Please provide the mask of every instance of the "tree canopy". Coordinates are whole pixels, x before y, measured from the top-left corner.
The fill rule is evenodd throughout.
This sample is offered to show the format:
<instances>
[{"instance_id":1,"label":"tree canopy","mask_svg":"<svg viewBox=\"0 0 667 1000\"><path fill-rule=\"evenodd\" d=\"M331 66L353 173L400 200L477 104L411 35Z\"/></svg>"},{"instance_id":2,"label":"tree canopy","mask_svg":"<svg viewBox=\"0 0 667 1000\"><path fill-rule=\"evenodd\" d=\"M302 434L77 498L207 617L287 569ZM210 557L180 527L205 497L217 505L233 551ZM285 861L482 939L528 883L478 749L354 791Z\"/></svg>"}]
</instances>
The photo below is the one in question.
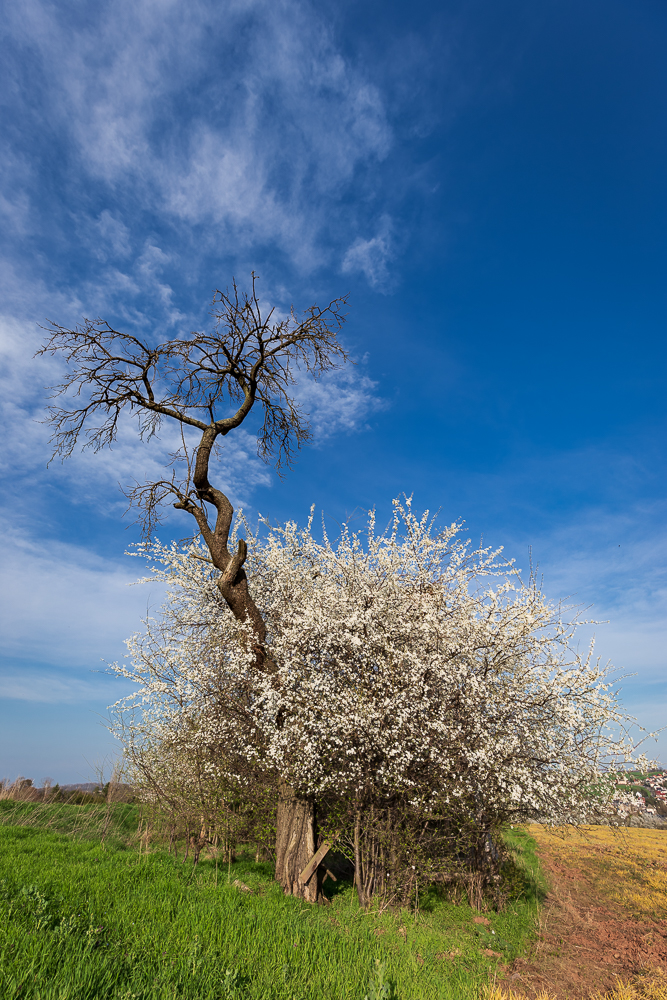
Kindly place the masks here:
<instances>
[{"instance_id":1,"label":"tree canopy","mask_svg":"<svg viewBox=\"0 0 667 1000\"><path fill-rule=\"evenodd\" d=\"M590 790L606 763L630 756L634 747L623 733L627 718L591 648L582 656L573 645L578 619L544 597L533 578L525 582L500 550L470 547L456 522L438 530L434 518L413 513L411 499L394 500L394 517L387 530L377 532L373 511L363 531L344 524L338 538L315 537L312 512L307 526L245 528L254 598L266 624L266 648L275 672L256 672L247 645L239 641L240 624L218 598L215 571L200 548L155 545L145 551L171 592L163 613L131 640L132 664L116 668L138 685L126 706L141 709L123 735L132 755L181 733L181 755L205 760L210 777L247 787L279 775L303 795L311 795L349 825L400 801L421 824L444 825L451 816L469 817L482 839L506 820L531 818L547 821L578 819L591 812ZM446 853L428 864L442 864Z\"/></svg>"}]
</instances>

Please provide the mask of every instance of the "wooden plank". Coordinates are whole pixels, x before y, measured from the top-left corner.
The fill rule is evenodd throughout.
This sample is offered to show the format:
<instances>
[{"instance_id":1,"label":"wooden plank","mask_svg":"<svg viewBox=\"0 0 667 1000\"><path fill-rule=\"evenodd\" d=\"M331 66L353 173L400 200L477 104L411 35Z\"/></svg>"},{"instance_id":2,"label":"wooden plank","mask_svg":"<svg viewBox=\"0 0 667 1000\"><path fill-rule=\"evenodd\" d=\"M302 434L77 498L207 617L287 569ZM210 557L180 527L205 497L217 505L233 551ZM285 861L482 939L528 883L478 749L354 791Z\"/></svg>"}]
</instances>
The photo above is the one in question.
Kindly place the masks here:
<instances>
[{"instance_id":1,"label":"wooden plank","mask_svg":"<svg viewBox=\"0 0 667 1000\"><path fill-rule=\"evenodd\" d=\"M310 860L299 876L299 881L303 884L307 883L323 859L338 839L340 835L340 830L331 841L324 841L323 843Z\"/></svg>"},{"instance_id":2,"label":"wooden plank","mask_svg":"<svg viewBox=\"0 0 667 1000\"><path fill-rule=\"evenodd\" d=\"M302 884L306 884L312 876L312 875L329 850L332 845L325 840L322 845L310 860L306 866L299 875L299 879Z\"/></svg>"}]
</instances>

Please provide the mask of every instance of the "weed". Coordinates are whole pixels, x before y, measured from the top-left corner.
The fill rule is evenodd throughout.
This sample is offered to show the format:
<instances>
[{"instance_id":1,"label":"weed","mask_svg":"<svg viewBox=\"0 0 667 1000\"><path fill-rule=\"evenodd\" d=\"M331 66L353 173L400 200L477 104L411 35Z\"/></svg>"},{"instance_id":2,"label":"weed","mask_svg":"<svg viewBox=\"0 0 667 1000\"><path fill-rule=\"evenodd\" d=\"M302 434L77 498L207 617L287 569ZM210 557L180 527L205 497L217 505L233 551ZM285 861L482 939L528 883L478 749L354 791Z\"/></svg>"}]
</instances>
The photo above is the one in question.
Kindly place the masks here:
<instances>
[{"instance_id":1,"label":"weed","mask_svg":"<svg viewBox=\"0 0 667 1000\"><path fill-rule=\"evenodd\" d=\"M363 1000L397 1000L397 997L394 986L386 977L386 964L379 959L375 959L375 973L370 985L369 992Z\"/></svg>"},{"instance_id":2,"label":"weed","mask_svg":"<svg viewBox=\"0 0 667 1000\"><path fill-rule=\"evenodd\" d=\"M243 980L238 969L226 969L222 983L222 997L227 998L234 998L242 996Z\"/></svg>"}]
</instances>

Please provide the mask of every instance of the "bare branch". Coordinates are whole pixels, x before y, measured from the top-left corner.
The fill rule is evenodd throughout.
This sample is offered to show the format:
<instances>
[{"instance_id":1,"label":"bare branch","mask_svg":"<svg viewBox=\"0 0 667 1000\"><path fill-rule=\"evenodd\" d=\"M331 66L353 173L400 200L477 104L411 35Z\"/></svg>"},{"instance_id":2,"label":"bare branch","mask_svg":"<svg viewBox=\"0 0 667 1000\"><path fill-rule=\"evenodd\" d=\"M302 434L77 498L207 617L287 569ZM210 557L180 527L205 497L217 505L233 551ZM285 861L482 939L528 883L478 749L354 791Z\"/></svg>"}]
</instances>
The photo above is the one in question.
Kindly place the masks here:
<instances>
[{"instance_id":1,"label":"bare branch","mask_svg":"<svg viewBox=\"0 0 667 1000\"><path fill-rule=\"evenodd\" d=\"M258 455L266 462L274 461L277 470L289 465L296 450L310 438L309 422L294 398L294 387L304 375L318 378L350 360L337 338L343 324L347 295L322 308L314 304L300 318L292 308L287 316L279 317L274 308L263 309L257 293L257 277L253 272L251 292L242 292L233 280L231 290L214 292L212 312L215 323L213 333L193 333L155 344L116 330L106 320L86 320L73 330L52 322L45 328L49 336L37 355L59 356L67 365L63 381L51 388L51 399L64 401L49 407L47 420L52 426L53 457L68 458L78 446L96 451L114 445L123 413L137 416L139 437L146 441L159 433L163 419L177 421L181 435L181 447L171 458L171 464L185 463L185 475L134 485L124 491L132 507L138 508L144 536L151 537L166 502L192 515L220 573L220 590L237 619L251 622L255 635L258 666L263 664L264 623L249 594L245 570L245 542L233 556L227 547L234 511L227 496L209 482L210 458L217 440L241 425L256 404L262 410L263 422L257 438ZM185 438L185 427L199 431L202 435L192 457ZM206 503L216 510L214 527L209 522Z\"/></svg>"}]
</instances>

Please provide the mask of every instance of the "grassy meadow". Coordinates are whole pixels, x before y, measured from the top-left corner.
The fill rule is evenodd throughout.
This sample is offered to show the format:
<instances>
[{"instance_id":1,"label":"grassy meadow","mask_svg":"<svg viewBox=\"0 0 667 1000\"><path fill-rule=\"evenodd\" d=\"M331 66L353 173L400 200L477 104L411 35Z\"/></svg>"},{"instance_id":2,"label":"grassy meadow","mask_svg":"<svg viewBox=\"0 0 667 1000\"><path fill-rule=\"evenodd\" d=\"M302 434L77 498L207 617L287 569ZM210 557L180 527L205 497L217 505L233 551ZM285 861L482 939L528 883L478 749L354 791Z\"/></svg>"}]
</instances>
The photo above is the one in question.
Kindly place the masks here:
<instances>
[{"instance_id":1,"label":"grassy meadow","mask_svg":"<svg viewBox=\"0 0 667 1000\"><path fill-rule=\"evenodd\" d=\"M285 1000L365 1000L435 1000L439 998L478 998L492 982L497 969L527 948L533 938L542 884L533 839L523 830L508 831L514 861L507 869L508 902L503 912L476 913L463 901L456 903L433 889L421 896L418 913L366 913L360 910L351 884L327 882L332 905L315 908L285 897L272 880L272 865L246 859L224 867L203 856L196 869L161 849L142 851L136 844L137 806L82 806L0 802L0 997L4 1000L215 1000L226 997Z\"/></svg>"},{"instance_id":2,"label":"grassy meadow","mask_svg":"<svg viewBox=\"0 0 667 1000\"><path fill-rule=\"evenodd\" d=\"M583 872L600 893L621 906L637 920L667 920L667 831L636 828L594 826L551 830L534 825L529 832L540 841L552 847L556 846L560 856L573 871Z\"/></svg>"}]
</instances>

